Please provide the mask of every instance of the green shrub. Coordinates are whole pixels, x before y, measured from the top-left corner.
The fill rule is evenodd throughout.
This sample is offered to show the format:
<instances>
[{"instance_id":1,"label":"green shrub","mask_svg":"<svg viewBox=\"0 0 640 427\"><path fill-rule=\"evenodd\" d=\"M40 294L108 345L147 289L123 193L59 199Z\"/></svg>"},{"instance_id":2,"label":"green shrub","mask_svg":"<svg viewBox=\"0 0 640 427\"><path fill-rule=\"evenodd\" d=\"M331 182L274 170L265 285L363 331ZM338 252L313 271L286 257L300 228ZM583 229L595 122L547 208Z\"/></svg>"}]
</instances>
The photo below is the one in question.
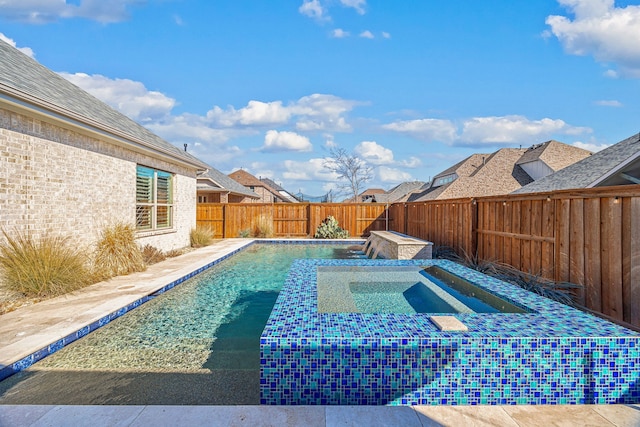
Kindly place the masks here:
<instances>
[{"instance_id":1,"label":"green shrub","mask_svg":"<svg viewBox=\"0 0 640 427\"><path fill-rule=\"evenodd\" d=\"M251 237L251 230L249 229L239 230L239 235L238 237L242 238L246 238Z\"/></svg>"},{"instance_id":2,"label":"green shrub","mask_svg":"<svg viewBox=\"0 0 640 427\"><path fill-rule=\"evenodd\" d=\"M103 230L100 239L97 243L97 248L95 253L94 262L97 274L105 279L116 276L129 274L135 272L144 271L146 267L140 248L135 240L135 226L123 223L116 223L116 224Z\"/></svg>"},{"instance_id":3,"label":"green shrub","mask_svg":"<svg viewBox=\"0 0 640 427\"><path fill-rule=\"evenodd\" d=\"M3 230L4 242L0 243L0 271L3 277L3 281L9 289L31 297L48 297L65 294L93 283L98 280L91 273L85 253L82 249L69 243L69 237L44 236L37 241L27 234L19 233L11 236Z\"/></svg>"},{"instance_id":4,"label":"green shrub","mask_svg":"<svg viewBox=\"0 0 640 427\"><path fill-rule=\"evenodd\" d=\"M322 239L344 239L349 238L349 234L348 230L345 230L340 227L337 220L332 216L328 216L318 227L314 236L315 238Z\"/></svg>"},{"instance_id":5,"label":"green shrub","mask_svg":"<svg viewBox=\"0 0 640 427\"><path fill-rule=\"evenodd\" d=\"M272 220L268 217L264 215L259 215L254 221L251 228L251 233L252 237L259 238L267 238L273 236L273 227Z\"/></svg>"},{"instance_id":6,"label":"green shrub","mask_svg":"<svg viewBox=\"0 0 640 427\"><path fill-rule=\"evenodd\" d=\"M213 243L213 230L208 226L198 226L190 231L190 240L192 248L198 248L208 246Z\"/></svg>"},{"instance_id":7,"label":"green shrub","mask_svg":"<svg viewBox=\"0 0 640 427\"><path fill-rule=\"evenodd\" d=\"M141 249L144 263L147 265L151 265L163 261L167 258L166 254L162 251L148 244Z\"/></svg>"}]
</instances>

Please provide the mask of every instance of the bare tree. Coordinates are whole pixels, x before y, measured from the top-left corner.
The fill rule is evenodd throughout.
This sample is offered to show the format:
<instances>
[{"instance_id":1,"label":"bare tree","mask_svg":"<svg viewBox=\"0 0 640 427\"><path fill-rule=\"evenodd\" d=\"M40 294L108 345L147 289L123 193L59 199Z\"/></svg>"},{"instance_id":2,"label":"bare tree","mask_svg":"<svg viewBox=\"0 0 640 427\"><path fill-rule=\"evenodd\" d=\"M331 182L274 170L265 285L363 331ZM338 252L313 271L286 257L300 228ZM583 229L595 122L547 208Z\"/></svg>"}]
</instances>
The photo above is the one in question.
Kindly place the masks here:
<instances>
[{"instance_id":1,"label":"bare tree","mask_svg":"<svg viewBox=\"0 0 640 427\"><path fill-rule=\"evenodd\" d=\"M364 184L372 179L373 168L362 159L354 154L350 154L343 148L332 148L330 151L330 157L323 162L323 167L336 174L341 182L338 183L337 188L342 192L353 197L354 202L358 202L357 198Z\"/></svg>"}]
</instances>

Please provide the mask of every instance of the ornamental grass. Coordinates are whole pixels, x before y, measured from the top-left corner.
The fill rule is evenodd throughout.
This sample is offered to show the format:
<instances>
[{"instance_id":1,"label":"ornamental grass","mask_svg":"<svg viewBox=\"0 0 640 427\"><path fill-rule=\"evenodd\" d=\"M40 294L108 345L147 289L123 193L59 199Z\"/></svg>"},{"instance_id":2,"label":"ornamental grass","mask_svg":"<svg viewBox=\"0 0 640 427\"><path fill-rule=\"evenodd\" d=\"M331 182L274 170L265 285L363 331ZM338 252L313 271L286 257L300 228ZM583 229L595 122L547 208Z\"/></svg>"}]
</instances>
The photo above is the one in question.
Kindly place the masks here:
<instances>
[{"instance_id":1,"label":"ornamental grass","mask_svg":"<svg viewBox=\"0 0 640 427\"><path fill-rule=\"evenodd\" d=\"M251 236L257 238L268 238L273 236L273 223L270 217L265 215L261 215L254 219L251 228Z\"/></svg>"},{"instance_id":2,"label":"ornamental grass","mask_svg":"<svg viewBox=\"0 0 640 427\"><path fill-rule=\"evenodd\" d=\"M146 266L142 252L135 239L135 226L124 223L117 223L104 229L98 242L94 257L94 264L97 274L104 279L146 270Z\"/></svg>"},{"instance_id":3,"label":"ornamental grass","mask_svg":"<svg viewBox=\"0 0 640 427\"><path fill-rule=\"evenodd\" d=\"M29 297L45 298L64 294L94 283L97 279L90 269L86 252L79 247L72 245L68 237L47 235L37 239L27 233L17 232L10 234L3 230L4 241L0 243L0 271L5 287Z\"/></svg>"},{"instance_id":4,"label":"ornamental grass","mask_svg":"<svg viewBox=\"0 0 640 427\"><path fill-rule=\"evenodd\" d=\"M191 247L198 248L208 246L212 244L214 239L213 238L214 233L210 226L198 226L193 229L191 229L190 235L190 239Z\"/></svg>"}]
</instances>

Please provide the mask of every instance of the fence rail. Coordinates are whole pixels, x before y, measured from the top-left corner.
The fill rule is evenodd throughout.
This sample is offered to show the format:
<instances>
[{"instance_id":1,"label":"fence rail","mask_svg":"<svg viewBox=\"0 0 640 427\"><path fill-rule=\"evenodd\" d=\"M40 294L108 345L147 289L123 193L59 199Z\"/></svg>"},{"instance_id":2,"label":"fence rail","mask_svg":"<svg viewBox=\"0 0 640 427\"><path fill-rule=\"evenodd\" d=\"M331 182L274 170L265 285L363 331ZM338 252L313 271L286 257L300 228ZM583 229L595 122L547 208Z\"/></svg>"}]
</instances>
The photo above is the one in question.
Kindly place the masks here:
<instances>
[{"instance_id":1,"label":"fence rail","mask_svg":"<svg viewBox=\"0 0 640 427\"><path fill-rule=\"evenodd\" d=\"M386 205L366 203L358 204L297 203L250 204L237 203L239 204L197 204L197 226L210 226L214 233L214 237L220 238L237 237L245 232L250 232L260 218L266 219L272 225L274 237L312 237L323 220L329 216L335 217L341 227L349 231L351 236L366 237L372 230L384 230L389 228L389 219Z\"/></svg>"},{"instance_id":2,"label":"fence rail","mask_svg":"<svg viewBox=\"0 0 640 427\"><path fill-rule=\"evenodd\" d=\"M462 255L476 256L480 259L508 264L520 270L558 281L565 281L584 285L586 307L615 319L640 327L640 185L624 186L530 194L392 204L388 206L374 203L354 204L198 204L197 225L210 225L218 237L237 237L241 231L250 229L253 221L261 215L272 220L275 237L311 237L322 220L331 215L353 236L367 236L373 230L392 230L434 242L435 246L450 246Z\"/></svg>"}]
</instances>

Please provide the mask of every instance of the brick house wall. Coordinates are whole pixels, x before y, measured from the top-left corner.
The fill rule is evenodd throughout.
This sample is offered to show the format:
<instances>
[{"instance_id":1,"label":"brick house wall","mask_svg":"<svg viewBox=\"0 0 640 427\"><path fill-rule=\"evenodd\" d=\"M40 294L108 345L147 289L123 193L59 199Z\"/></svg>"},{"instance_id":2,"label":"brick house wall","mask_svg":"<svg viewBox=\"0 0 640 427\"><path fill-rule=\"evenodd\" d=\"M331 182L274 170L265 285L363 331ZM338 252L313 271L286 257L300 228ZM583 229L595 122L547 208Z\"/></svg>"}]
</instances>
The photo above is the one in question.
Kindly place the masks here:
<instances>
[{"instance_id":1,"label":"brick house wall","mask_svg":"<svg viewBox=\"0 0 640 427\"><path fill-rule=\"evenodd\" d=\"M75 244L91 247L99 237L101 230L118 221L136 224L136 164L174 173L174 226L172 230L138 233L139 245L149 244L159 249L168 250L189 246L189 231L195 227L196 207L196 171L145 155L87 133L0 108L0 227L9 233L13 230L25 230L36 238L48 233L69 236Z\"/></svg>"}]
</instances>

